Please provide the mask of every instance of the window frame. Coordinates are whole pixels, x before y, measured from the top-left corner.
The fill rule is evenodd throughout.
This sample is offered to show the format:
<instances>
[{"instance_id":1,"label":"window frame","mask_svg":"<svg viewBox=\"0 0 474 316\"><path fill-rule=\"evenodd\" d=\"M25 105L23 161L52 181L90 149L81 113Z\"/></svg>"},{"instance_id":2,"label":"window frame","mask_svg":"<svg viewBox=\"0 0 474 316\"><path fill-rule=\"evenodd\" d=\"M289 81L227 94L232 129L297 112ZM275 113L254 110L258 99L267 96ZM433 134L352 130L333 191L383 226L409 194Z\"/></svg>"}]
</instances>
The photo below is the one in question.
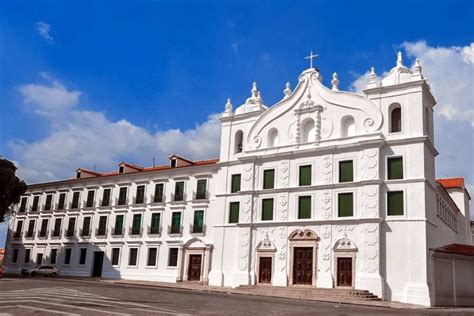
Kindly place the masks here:
<instances>
[{"instance_id":1,"label":"window frame","mask_svg":"<svg viewBox=\"0 0 474 316\"><path fill-rule=\"evenodd\" d=\"M165 200L165 183L163 182L156 182L155 184L153 200L153 203L163 203ZM157 189L160 185L161 187L161 196L159 200L157 200Z\"/></svg>"},{"instance_id":2,"label":"window frame","mask_svg":"<svg viewBox=\"0 0 474 316\"><path fill-rule=\"evenodd\" d=\"M351 183L355 182L355 177L356 179L355 172L356 167L355 164L355 159L353 158L344 158L338 160L338 166L337 171L338 169L338 183ZM351 180L347 180L343 181L342 178L342 164L346 163L350 162L351 162L352 168L352 176Z\"/></svg>"},{"instance_id":3,"label":"window frame","mask_svg":"<svg viewBox=\"0 0 474 316\"><path fill-rule=\"evenodd\" d=\"M297 212L296 216L297 220L311 220L313 216L313 195L301 194L297 196L297 206L296 210ZM310 206L309 213L309 217L305 218L300 217L300 213L301 199L304 198L309 198Z\"/></svg>"},{"instance_id":4,"label":"window frame","mask_svg":"<svg viewBox=\"0 0 474 316\"><path fill-rule=\"evenodd\" d=\"M238 224L240 220L240 202L238 201L232 201L230 202L229 203L228 219L227 223L230 224ZM232 213L233 209L232 207L233 205L237 205L237 221L235 222L233 221L231 222L232 217L233 219Z\"/></svg>"},{"instance_id":5,"label":"window frame","mask_svg":"<svg viewBox=\"0 0 474 316\"><path fill-rule=\"evenodd\" d=\"M148 187L144 184L140 184L136 185L135 195L135 199L134 204L144 204L146 201L146 187ZM143 191L141 196L142 200L140 201L138 201L139 193L139 188L140 188L143 187Z\"/></svg>"},{"instance_id":6,"label":"window frame","mask_svg":"<svg viewBox=\"0 0 474 316\"><path fill-rule=\"evenodd\" d=\"M139 259L140 247L130 247L128 248L129 250L128 255L127 267L133 267L137 268L139 264ZM135 264L131 264L131 260L132 258L131 253L132 255L132 250L136 250Z\"/></svg>"},{"instance_id":7,"label":"window frame","mask_svg":"<svg viewBox=\"0 0 474 316\"><path fill-rule=\"evenodd\" d=\"M275 168L264 168L262 174L263 174L262 183L262 189L264 190L268 190L275 189L275 177L276 175ZM273 173L272 178L271 184L272 185L266 183L266 174L269 173ZM267 187L267 185L271 185L270 186Z\"/></svg>"},{"instance_id":8,"label":"window frame","mask_svg":"<svg viewBox=\"0 0 474 316\"><path fill-rule=\"evenodd\" d=\"M302 164L298 164L298 187L300 187L311 186L313 182L313 164L309 163L300 163ZM301 181L301 172L302 168L306 168L304 167L309 167L310 169L310 175L309 173L310 179L310 183L308 184L302 184Z\"/></svg>"},{"instance_id":9,"label":"window frame","mask_svg":"<svg viewBox=\"0 0 474 316\"><path fill-rule=\"evenodd\" d=\"M81 247L79 253L79 261L78 265L82 266L87 264L87 257L88 249L87 247ZM83 256L83 250L85 250L84 259Z\"/></svg>"},{"instance_id":10,"label":"window frame","mask_svg":"<svg viewBox=\"0 0 474 316\"><path fill-rule=\"evenodd\" d=\"M73 191L73 196L71 201L71 205L70 209L76 209L80 208L80 205L81 191ZM75 198L77 195L77 201L74 200L76 200ZM77 206L76 204L77 202Z\"/></svg>"},{"instance_id":11,"label":"window frame","mask_svg":"<svg viewBox=\"0 0 474 316\"><path fill-rule=\"evenodd\" d=\"M114 267L120 267L121 259L122 248L120 247L112 247L111 250L110 254L111 258L111 266ZM117 249L118 251L118 253L117 264L114 264L114 249Z\"/></svg>"},{"instance_id":12,"label":"window frame","mask_svg":"<svg viewBox=\"0 0 474 316\"><path fill-rule=\"evenodd\" d=\"M396 217L405 217L406 215L406 207L405 203L406 199L405 197L406 195L405 190L401 189L395 189L393 190L387 190L386 195L386 216L391 218ZM389 196L392 192L392 194L397 193L401 193L402 199L401 205L402 207L402 214L390 214L389 209L389 205L390 201Z\"/></svg>"},{"instance_id":13,"label":"window frame","mask_svg":"<svg viewBox=\"0 0 474 316\"><path fill-rule=\"evenodd\" d=\"M355 192L351 191L341 191L336 193L337 195L336 204L337 202L337 208L336 206L337 214L337 218L353 218L355 217L356 209L356 203L355 196L356 196ZM352 214L350 215L341 216L340 207L340 196L343 195L349 195L349 193L352 197Z\"/></svg>"},{"instance_id":14,"label":"window frame","mask_svg":"<svg viewBox=\"0 0 474 316\"><path fill-rule=\"evenodd\" d=\"M153 246L151 247L147 247L147 255L146 264L146 268L154 268L158 267L158 261L159 247L155 246L153 248ZM153 249L156 251L154 263L153 265L148 264L150 263L150 250L152 250Z\"/></svg>"},{"instance_id":15,"label":"window frame","mask_svg":"<svg viewBox=\"0 0 474 316\"><path fill-rule=\"evenodd\" d=\"M275 198L273 197L263 197L261 200L260 221L263 222L267 222L274 221L275 219ZM264 205L266 201L270 201L271 200L272 209L271 216L272 214L271 219L264 219Z\"/></svg>"},{"instance_id":16,"label":"window frame","mask_svg":"<svg viewBox=\"0 0 474 316\"><path fill-rule=\"evenodd\" d=\"M71 265L72 257L72 249L71 247L67 247L63 249L65 250L64 255L63 266L69 266ZM66 259L68 259L67 261L66 263ZM69 257L68 255L69 252Z\"/></svg>"},{"instance_id":17,"label":"window frame","mask_svg":"<svg viewBox=\"0 0 474 316\"><path fill-rule=\"evenodd\" d=\"M242 180L242 176L239 172L238 174L232 174L231 177L231 186L230 184L231 189L231 193L236 193L240 192L242 188L241 189ZM236 190L234 190L234 177L237 178L238 176L238 189Z\"/></svg>"},{"instance_id":18,"label":"window frame","mask_svg":"<svg viewBox=\"0 0 474 316\"><path fill-rule=\"evenodd\" d=\"M180 255L180 252L178 247L169 247L168 250L167 267L170 268L175 268L175 270L178 266L179 259ZM176 250L176 261L175 265L171 265L171 250Z\"/></svg>"},{"instance_id":19,"label":"window frame","mask_svg":"<svg viewBox=\"0 0 474 316\"><path fill-rule=\"evenodd\" d=\"M387 156L386 159L386 180L401 180L405 179L405 168L404 157L401 155L395 155L393 156ZM402 175L401 178L390 178L390 161L393 160L398 160L396 159L401 159L402 167L401 166L401 171Z\"/></svg>"}]
</instances>

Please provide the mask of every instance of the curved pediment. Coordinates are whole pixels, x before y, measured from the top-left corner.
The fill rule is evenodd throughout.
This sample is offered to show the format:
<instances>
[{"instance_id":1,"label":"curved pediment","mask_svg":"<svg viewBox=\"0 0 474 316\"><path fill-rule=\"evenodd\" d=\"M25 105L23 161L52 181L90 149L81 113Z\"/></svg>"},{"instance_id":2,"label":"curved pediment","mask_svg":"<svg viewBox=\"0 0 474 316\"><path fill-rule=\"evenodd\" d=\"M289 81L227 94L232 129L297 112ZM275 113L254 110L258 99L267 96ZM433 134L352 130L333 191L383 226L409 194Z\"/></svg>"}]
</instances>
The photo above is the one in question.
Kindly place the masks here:
<instances>
[{"instance_id":1,"label":"curved pediment","mask_svg":"<svg viewBox=\"0 0 474 316\"><path fill-rule=\"evenodd\" d=\"M378 131L382 125L383 117L379 108L364 96L344 91L333 91L324 86L320 81L320 73L311 67L300 75L298 84L294 91L261 115L250 130L247 136L247 143L254 149L264 148L267 137L271 129L278 130L278 139L281 145L299 144L307 142L318 142L323 139L328 139L344 137L343 122L346 118L353 118L346 124L353 124L353 127L348 126L347 131L362 134ZM313 120L313 125L306 128L303 123ZM310 135L307 140L302 134L305 128Z\"/></svg>"}]
</instances>

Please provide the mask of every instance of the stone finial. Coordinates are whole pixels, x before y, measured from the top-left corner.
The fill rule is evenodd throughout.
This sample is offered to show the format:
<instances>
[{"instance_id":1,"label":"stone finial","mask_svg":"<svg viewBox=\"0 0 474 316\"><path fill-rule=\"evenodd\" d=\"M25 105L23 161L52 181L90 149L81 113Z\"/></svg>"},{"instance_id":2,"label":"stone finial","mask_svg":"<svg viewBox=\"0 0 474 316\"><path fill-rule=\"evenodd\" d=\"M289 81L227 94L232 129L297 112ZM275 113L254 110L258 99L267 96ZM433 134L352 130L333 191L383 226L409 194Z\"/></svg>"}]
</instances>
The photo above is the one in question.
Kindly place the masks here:
<instances>
[{"instance_id":1,"label":"stone finial","mask_svg":"<svg viewBox=\"0 0 474 316\"><path fill-rule=\"evenodd\" d=\"M257 87L257 83L255 82L253 82L251 92L251 94L253 98L257 98L258 89Z\"/></svg>"},{"instance_id":2,"label":"stone finial","mask_svg":"<svg viewBox=\"0 0 474 316\"><path fill-rule=\"evenodd\" d=\"M256 103L260 105L263 104L263 98L261 97L261 93L258 89Z\"/></svg>"},{"instance_id":3,"label":"stone finial","mask_svg":"<svg viewBox=\"0 0 474 316\"><path fill-rule=\"evenodd\" d=\"M228 97L227 102L225 105L225 112L232 112L233 105L232 105L230 97L229 99Z\"/></svg>"},{"instance_id":4,"label":"stone finial","mask_svg":"<svg viewBox=\"0 0 474 316\"><path fill-rule=\"evenodd\" d=\"M397 67L403 67L403 63L402 54L400 50L397 54Z\"/></svg>"},{"instance_id":5,"label":"stone finial","mask_svg":"<svg viewBox=\"0 0 474 316\"><path fill-rule=\"evenodd\" d=\"M284 95L284 99L288 98L291 95L292 91L290 85L290 84L288 81L285 86L285 89L283 91Z\"/></svg>"},{"instance_id":6,"label":"stone finial","mask_svg":"<svg viewBox=\"0 0 474 316\"><path fill-rule=\"evenodd\" d=\"M373 67L372 66L368 77L367 89L368 88L372 88L377 87L377 76L375 72L375 68Z\"/></svg>"},{"instance_id":7,"label":"stone finial","mask_svg":"<svg viewBox=\"0 0 474 316\"><path fill-rule=\"evenodd\" d=\"M415 64L413 68L413 73L420 74L421 74L422 68L421 66L418 58L416 58Z\"/></svg>"},{"instance_id":8,"label":"stone finial","mask_svg":"<svg viewBox=\"0 0 474 316\"><path fill-rule=\"evenodd\" d=\"M339 91L338 84L339 86L339 82L338 77L336 72L334 72L332 76L331 85L332 83L332 90L335 91Z\"/></svg>"}]
</instances>

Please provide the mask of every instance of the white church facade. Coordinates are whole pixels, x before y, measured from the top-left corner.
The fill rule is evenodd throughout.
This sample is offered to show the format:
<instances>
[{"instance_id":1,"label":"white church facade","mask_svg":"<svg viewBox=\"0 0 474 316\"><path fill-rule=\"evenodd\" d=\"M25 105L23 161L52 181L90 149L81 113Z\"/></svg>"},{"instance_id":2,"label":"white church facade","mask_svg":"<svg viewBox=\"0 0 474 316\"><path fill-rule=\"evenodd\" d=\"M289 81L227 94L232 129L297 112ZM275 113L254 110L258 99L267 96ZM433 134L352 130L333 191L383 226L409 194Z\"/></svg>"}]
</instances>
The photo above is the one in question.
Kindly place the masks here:
<instances>
[{"instance_id":1,"label":"white church facade","mask_svg":"<svg viewBox=\"0 0 474 316\"><path fill-rule=\"evenodd\" d=\"M42 263L58 265L63 275L90 276L171 282L199 281L210 285L236 287L244 285L302 286L322 288L351 288L367 290L383 299L427 305L463 305L474 300L474 268L474 254L470 224L469 197L462 178L436 179L433 113L436 102L424 77L418 60L412 68L404 66L399 52L396 65L380 82L372 69L364 96L339 90L337 75L333 75L330 88L324 87L319 71L312 67L302 72L293 91L287 83L282 100L270 107L265 106L257 85L253 84L250 97L234 111L229 99L222 115L220 158L194 162L176 155L170 156L170 165L148 168L121 162L117 172L103 173L78 168L75 179L31 185L11 219L5 264L7 272L16 273L26 266ZM456 284L448 280L458 272Z\"/></svg>"}]
</instances>

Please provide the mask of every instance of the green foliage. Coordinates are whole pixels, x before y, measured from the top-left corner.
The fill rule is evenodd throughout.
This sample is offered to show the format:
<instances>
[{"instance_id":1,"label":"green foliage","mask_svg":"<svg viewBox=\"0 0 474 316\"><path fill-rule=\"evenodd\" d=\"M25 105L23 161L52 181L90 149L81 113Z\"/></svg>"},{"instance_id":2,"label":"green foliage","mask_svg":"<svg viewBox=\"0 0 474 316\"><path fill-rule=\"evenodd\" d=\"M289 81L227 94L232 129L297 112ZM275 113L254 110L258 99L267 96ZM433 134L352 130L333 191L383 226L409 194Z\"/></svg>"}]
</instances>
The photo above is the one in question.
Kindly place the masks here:
<instances>
[{"instance_id":1,"label":"green foliage","mask_svg":"<svg viewBox=\"0 0 474 316\"><path fill-rule=\"evenodd\" d=\"M12 210L12 206L20 202L20 198L23 193L27 190L27 186L25 182L19 179L15 174L17 169L15 165L10 161L5 159L0 158L0 222L3 222L5 215L11 214Z\"/></svg>"}]
</instances>

